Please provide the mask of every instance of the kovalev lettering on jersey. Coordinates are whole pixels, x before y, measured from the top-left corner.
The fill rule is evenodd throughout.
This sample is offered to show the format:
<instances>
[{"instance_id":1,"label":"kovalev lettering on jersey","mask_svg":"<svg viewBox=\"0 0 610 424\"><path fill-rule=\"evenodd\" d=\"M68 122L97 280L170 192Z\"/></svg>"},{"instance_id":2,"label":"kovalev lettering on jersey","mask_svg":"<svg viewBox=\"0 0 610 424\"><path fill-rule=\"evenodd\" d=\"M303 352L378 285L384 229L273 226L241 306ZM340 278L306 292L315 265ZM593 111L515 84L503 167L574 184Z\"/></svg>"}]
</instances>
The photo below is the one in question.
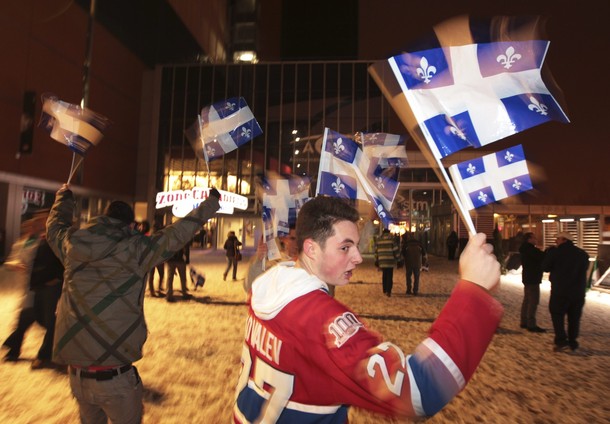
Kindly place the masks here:
<instances>
[{"instance_id":1,"label":"kovalev lettering on jersey","mask_svg":"<svg viewBox=\"0 0 610 424\"><path fill-rule=\"evenodd\" d=\"M281 347L283 342L277 336L272 333L260 322L251 316L247 317L245 339L248 344L255 349L262 355L269 360L279 365Z\"/></svg>"}]
</instances>

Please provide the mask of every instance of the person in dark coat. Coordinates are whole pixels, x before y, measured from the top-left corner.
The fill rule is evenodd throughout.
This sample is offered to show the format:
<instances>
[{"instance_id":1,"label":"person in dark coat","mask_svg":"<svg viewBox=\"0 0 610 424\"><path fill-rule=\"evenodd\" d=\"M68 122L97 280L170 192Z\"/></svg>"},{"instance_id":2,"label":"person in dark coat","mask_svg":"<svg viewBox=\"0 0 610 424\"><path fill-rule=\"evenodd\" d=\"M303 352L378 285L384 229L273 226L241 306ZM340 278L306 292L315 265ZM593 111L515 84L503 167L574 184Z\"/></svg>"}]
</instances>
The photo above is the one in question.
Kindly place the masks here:
<instances>
[{"instance_id":1,"label":"person in dark coat","mask_svg":"<svg viewBox=\"0 0 610 424\"><path fill-rule=\"evenodd\" d=\"M451 231L451 232L447 238L446 242L448 253L448 260L454 260L455 258L456 251L458 246L458 237L456 232L455 231Z\"/></svg>"},{"instance_id":2,"label":"person in dark coat","mask_svg":"<svg viewBox=\"0 0 610 424\"><path fill-rule=\"evenodd\" d=\"M229 231L227 239L224 244L223 248L224 248L226 252L227 262L227 266L223 274L223 280L225 280L232 267L232 278L234 282L237 278L237 265L236 254L239 248L242 244L237 238L234 231Z\"/></svg>"},{"instance_id":3,"label":"person in dark coat","mask_svg":"<svg viewBox=\"0 0 610 424\"><path fill-rule=\"evenodd\" d=\"M522 273L522 282L524 285L524 295L521 309L520 324L520 328L526 328L528 331L542 333L547 331L538 326L536 320L536 314L540 296L540 286L543 274L542 265L545 253L536 247L537 239L533 233L529 232L523 235L523 242L519 248L519 252L521 257Z\"/></svg>"},{"instance_id":4,"label":"person in dark coat","mask_svg":"<svg viewBox=\"0 0 610 424\"><path fill-rule=\"evenodd\" d=\"M410 294L417 296L419 289L419 285L420 271L422 267L422 262L425 255L425 251L421 243L410 234L407 241L403 243L402 249L401 253L404 259L406 274L406 294Z\"/></svg>"},{"instance_id":5,"label":"person in dark coat","mask_svg":"<svg viewBox=\"0 0 610 424\"><path fill-rule=\"evenodd\" d=\"M5 357L5 361L18 361L25 334L35 321L45 328L46 332L36 357L31 364L31 369L52 368L58 368L52 361L52 350L56 317L55 313L58 301L61 295L62 288L64 267L51 249L44 236L45 224L49 211L41 211L31 221L32 232L28 236L26 243L30 244L34 250L31 265L25 267L29 270L29 286L26 298L31 299L31 303L23 307L20 311L16 328L3 344L9 350Z\"/></svg>"},{"instance_id":6,"label":"person in dark coat","mask_svg":"<svg viewBox=\"0 0 610 424\"><path fill-rule=\"evenodd\" d=\"M557 246L548 250L542 266L543 271L550 272L551 292L549 307L555 335L554 340L554 351L563 351L568 347L573 351L577 350L579 346L577 339L579 335L580 320L585 302L586 286L586 275L589 263L589 257L587 253L573 244L572 235L566 232L562 232L557 235L556 242ZM565 327L565 319L567 315L567 334Z\"/></svg>"}]
</instances>

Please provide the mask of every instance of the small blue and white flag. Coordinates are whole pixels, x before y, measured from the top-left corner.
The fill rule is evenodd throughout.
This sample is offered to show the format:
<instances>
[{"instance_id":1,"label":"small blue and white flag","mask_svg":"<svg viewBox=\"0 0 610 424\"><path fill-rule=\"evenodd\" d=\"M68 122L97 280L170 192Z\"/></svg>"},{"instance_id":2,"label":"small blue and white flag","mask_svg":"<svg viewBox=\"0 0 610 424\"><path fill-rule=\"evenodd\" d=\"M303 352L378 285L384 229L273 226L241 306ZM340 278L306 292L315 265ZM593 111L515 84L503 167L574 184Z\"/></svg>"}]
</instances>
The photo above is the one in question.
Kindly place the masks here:
<instances>
[{"instance_id":1,"label":"small blue and white flag","mask_svg":"<svg viewBox=\"0 0 610 424\"><path fill-rule=\"evenodd\" d=\"M381 168L378 158L370 158L364 154L355 141L341 134L326 128L324 134L316 193L335 197L364 200L371 202L386 229L392 221L390 210L399 185L398 180L398 167Z\"/></svg>"},{"instance_id":2,"label":"small blue and white flag","mask_svg":"<svg viewBox=\"0 0 610 424\"><path fill-rule=\"evenodd\" d=\"M243 97L238 98L232 98L219 102L207 107L203 108L200 116L201 120L200 125L200 136L203 143L203 151L206 162L220 157L227 153L236 149L262 133L261 129L252 112Z\"/></svg>"},{"instance_id":3,"label":"small blue and white flag","mask_svg":"<svg viewBox=\"0 0 610 424\"><path fill-rule=\"evenodd\" d=\"M441 47L413 53L404 53L387 60L435 157L440 159L466 147L480 147L540 124L551 121L569 122L568 118L542 80L541 70L549 45L549 41L539 40L524 41L508 41Z\"/></svg>"},{"instance_id":4,"label":"small blue and white flag","mask_svg":"<svg viewBox=\"0 0 610 424\"><path fill-rule=\"evenodd\" d=\"M516 195L533 188L522 146L518 145L507 149L478 158L450 166L449 171L456 189L463 205L469 210L483 206L511 196Z\"/></svg>"},{"instance_id":5,"label":"small blue and white flag","mask_svg":"<svg viewBox=\"0 0 610 424\"><path fill-rule=\"evenodd\" d=\"M261 179L262 196L263 210L264 236L266 243L276 237L280 237L288 234L291 226L294 227L298 213L303 204L309 200L309 190L311 182L309 178L293 175L286 177L265 177Z\"/></svg>"},{"instance_id":6,"label":"small blue and white flag","mask_svg":"<svg viewBox=\"0 0 610 424\"><path fill-rule=\"evenodd\" d=\"M380 167L385 168L395 166L402 168L407 167L408 163L405 142L406 138L405 136L383 133L361 133L360 135L364 153L370 158L378 158Z\"/></svg>"},{"instance_id":7,"label":"small blue and white flag","mask_svg":"<svg viewBox=\"0 0 610 424\"><path fill-rule=\"evenodd\" d=\"M96 145L100 142L104 135L104 131L109 127L110 121L105 117L86 108L81 108L80 106L60 101L56 96L43 96L43 103L41 116L39 126L49 132L51 138L67 146L74 152L82 156L84 156L91 147Z\"/></svg>"}]
</instances>

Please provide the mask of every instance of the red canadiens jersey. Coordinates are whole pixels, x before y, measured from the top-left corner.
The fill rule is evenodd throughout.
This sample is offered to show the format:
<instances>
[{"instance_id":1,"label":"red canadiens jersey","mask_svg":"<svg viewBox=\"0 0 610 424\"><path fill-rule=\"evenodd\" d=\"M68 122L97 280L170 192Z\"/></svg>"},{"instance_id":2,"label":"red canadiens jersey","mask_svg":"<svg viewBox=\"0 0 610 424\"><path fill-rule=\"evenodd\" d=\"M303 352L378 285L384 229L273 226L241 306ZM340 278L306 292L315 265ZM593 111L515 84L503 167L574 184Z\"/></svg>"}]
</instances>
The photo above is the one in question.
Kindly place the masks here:
<instances>
[{"instance_id":1,"label":"red canadiens jersey","mask_svg":"<svg viewBox=\"0 0 610 424\"><path fill-rule=\"evenodd\" d=\"M401 349L366 327L352 311L329 295L323 282L299 268L276 266L255 281L252 288L251 302L245 328L245 340L242 352L242 369L236 390L234 417L236 423L264 422L269 423L347 423L347 408L352 405L394 416L430 416L437 412L463 389L478 365L499 323L503 308L481 288L469 282L461 281L431 329L429 336L408 356Z\"/></svg>"}]
</instances>

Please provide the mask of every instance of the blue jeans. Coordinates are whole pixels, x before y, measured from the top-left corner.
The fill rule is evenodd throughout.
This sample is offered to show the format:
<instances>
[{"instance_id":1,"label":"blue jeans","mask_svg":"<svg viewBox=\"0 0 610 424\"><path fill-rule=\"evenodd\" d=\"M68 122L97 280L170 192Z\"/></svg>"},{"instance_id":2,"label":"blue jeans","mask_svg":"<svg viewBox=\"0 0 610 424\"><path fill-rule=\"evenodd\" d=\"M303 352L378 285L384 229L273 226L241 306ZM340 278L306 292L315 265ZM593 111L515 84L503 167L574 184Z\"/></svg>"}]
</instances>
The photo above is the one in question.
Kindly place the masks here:
<instances>
[{"instance_id":1,"label":"blue jeans","mask_svg":"<svg viewBox=\"0 0 610 424\"><path fill-rule=\"evenodd\" d=\"M108 420L113 424L138 424L142 422L143 406L142 401L143 387L136 368L132 366L132 369L109 380L100 381L90 378L81 378L78 374L69 373L71 390L78 403L81 423L86 424L107 424Z\"/></svg>"}]
</instances>

